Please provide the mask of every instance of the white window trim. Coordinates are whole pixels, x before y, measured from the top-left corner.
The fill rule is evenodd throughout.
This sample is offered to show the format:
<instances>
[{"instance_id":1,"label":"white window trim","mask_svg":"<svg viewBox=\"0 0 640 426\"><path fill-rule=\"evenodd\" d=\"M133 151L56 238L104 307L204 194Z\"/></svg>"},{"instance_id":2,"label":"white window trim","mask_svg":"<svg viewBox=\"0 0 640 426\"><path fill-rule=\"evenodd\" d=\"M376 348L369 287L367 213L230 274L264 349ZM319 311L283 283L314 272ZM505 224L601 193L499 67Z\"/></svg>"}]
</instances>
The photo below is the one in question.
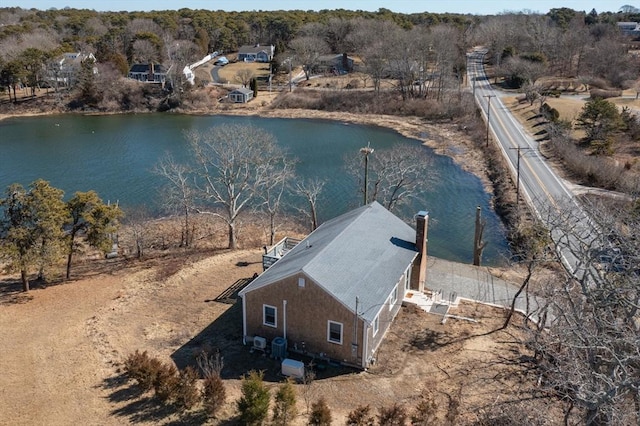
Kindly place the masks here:
<instances>
[{"instance_id":1,"label":"white window trim","mask_svg":"<svg viewBox=\"0 0 640 426\"><path fill-rule=\"evenodd\" d=\"M405 291L410 289L410 284L411 278L410 280L411 274L411 267L409 267L405 272L404 276L405 280L404 285L404 289Z\"/></svg>"},{"instance_id":2,"label":"white window trim","mask_svg":"<svg viewBox=\"0 0 640 426\"><path fill-rule=\"evenodd\" d=\"M342 345L343 341L343 334L344 328L342 323L334 321L328 320L327 325L327 341L331 343ZM340 339L341 340L337 341L331 339L331 326L332 324L336 324L340 326Z\"/></svg>"},{"instance_id":3,"label":"white window trim","mask_svg":"<svg viewBox=\"0 0 640 426\"><path fill-rule=\"evenodd\" d=\"M277 328L277 308L274 306L263 304L263 325L270 327ZM267 324L266 317L266 308L272 308L274 311L274 324L268 323Z\"/></svg>"},{"instance_id":4,"label":"white window trim","mask_svg":"<svg viewBox=\"0 0 640 426\"><path fill-rule=\"evenodd\" d=\"M389 310L392 310L395 305L396 305L398 298L398 285L396 284L393 289L389 297Z\"/></svg>"},{"instance_id":5,"label":"white window trim","mask_svg":"<svg viewBox=\"0 0 640 426\"><path fill-rule=\"evenodd\" d=\"M379 330L379 325L380 315L378 314L373 321L372 328L373 326L373 331L372 336L376 336Z\"/></svg>"}]
</instances>

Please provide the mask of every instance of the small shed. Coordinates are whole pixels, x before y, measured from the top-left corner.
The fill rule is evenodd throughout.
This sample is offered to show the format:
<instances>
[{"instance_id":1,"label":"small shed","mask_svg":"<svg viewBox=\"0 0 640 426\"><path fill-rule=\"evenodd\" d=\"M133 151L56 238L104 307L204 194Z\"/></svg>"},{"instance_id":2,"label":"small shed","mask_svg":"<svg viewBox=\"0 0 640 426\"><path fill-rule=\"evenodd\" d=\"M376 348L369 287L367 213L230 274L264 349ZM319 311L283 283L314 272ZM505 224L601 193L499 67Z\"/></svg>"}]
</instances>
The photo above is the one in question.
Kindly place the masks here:
<instances>
[{"instance_id":1,"label":"small shed","mask_svg":"<svg viewBox=\"0 0 640 426\"><path fill-rule=\"evenodd\" d=\"M247 88L239 88L234 90L229 93L228 97L232 102L237 103L246 103L250 101L253 97L253 91Z\"/></svg>"}]
</instances>

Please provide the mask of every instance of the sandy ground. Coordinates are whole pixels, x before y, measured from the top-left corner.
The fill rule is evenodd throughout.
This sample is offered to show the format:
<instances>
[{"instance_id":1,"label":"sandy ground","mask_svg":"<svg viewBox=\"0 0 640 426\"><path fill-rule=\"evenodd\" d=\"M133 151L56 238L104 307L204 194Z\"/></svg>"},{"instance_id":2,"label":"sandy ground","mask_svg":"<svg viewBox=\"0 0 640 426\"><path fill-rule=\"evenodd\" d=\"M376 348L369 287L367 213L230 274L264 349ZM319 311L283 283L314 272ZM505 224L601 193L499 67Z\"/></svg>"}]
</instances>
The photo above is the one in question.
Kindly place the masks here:
<instances>
[{"instance_id":1,"label":"sandy ground","mask_svg":"<svg viewBox=\"0 0 640 426\"><path fill-rule=\"evenodd\" d=\"M213 345L226 354L224 375L230 397L220 416L224 420L235 416L234 402L239 394L239 377L254 367L270 371L270 387L276 387L278 366L272 361L254 356L239 344L241 334L239 308L212 300L238 279L251 276L260 270L260 250L218 254L201 260L179 257L148 262L106 265L106 272L87 274L74 282L33 290L26 296L18 292L16 277L0 277L0 365L4 368L0 380L0 425L132 424L202 424L205 418L197 411L181 415L159 406L150 394L139 395L131 384L122 380L120 364L126 355L138 349L168 361L172 358L179 363L192 361L194 352ZM423 392L430 391L438 403L438 416L443 419L449 399L460 392L466 411L462 418L472 419L475 414L502 401L526 391L531 385L518 363L510 363L521 354L509 334L501 333L470 338L495 327L503 318L493 310L466 306L458 313L481 320L478 324L451 320L442 326L439 318L404 308L380 351L379 363L367 372L345 374L333 373L315 382L312 389L314 399L325 396L334 416L334 424L341 424L349 411L359 404L370 404L373 410L397 402L412 410ZM252 104L224 113L257 114L270 117L314 118L388 127L431 146L437 153L451 156L466 169L475 173L489 186L479 153L474 151L468 137L453 126L429 124L418 118L358 115L300 110L274 111ZM303 388L298 387L299 412L304 413ZM301 414L295 424L306 424Z\"/></svg>"},{"instance_id":2,"label":"sandy ground","mask_svg":"<svg viewBox=\"0 0 640 426\"><path fill-rule=\"evenodd\" d=\"M275 360L251 353L241 343L241 319L239 306L218 302L214 299L238 279L248 277L260 271L261 250L245 250L220 254L193 261L186 257L107 265L110 272L89 276L70 283L32 290L27 297L17 298L14 277L4 277L0 282L0 365L4 366L0 380L0 425L129 424L202 424L206 419L199 409L182 415L157 404L150 394L140 395L133 384L122 380L121 361L137 348L168 362L173 358L179 366L193 361L193 354L205 348L218 347L225 359L224 377L229 397L220 417L224 420L233 418L236 412L234 402L239 396L240 376L252 369L265 370L267 383L273 390L277 386L279 366ZM336 370L323 373L307 392L314 401L321 396L326 398L338 425L357 404L370 404L373 410L399 402L410 412L425 392L429 392L439 404L439 417L444 417L449 397L460 392L465 409L460 419L471 420L478 411L527 392L534 382L527 379L523 367L514 362L523 350L513 342L514 329L486 336L479 336L502 322L502 313L493 309L466 305L453 313L478 319L479 323L451 320L442 325L439 317L404 307L379 351L378 363L367 372ZM299 412L295 424L305 424L304 386L297 385Z\"/></svg>"},{"instance_id":3,"label":"sandy ground","mask_svg":"<svg viewBox=\"0 0 640 426\"><path fill-rule=\"evenodd\" d=\"M0 297L0 339L2 346L0 357L3 373L0 377L0 424L24 425L45 424L86 424L90 418L93 424L121 424L127 420L110 414L118 405L111 401L104 381L112 377L125 356L137 348L168 359L172 352L207 325L225 305L204 303L204 299L216 297L216 291L257 270L257 263L244 268L234 267L236 259L257 260L258 253L239 252L212 257L199 263L196 268L187 266L168 279L157 278L163 268L132 268L33 291L18 304L9 288L10 278L0 281L3 291Z\"/></svg>"}]
</instances>

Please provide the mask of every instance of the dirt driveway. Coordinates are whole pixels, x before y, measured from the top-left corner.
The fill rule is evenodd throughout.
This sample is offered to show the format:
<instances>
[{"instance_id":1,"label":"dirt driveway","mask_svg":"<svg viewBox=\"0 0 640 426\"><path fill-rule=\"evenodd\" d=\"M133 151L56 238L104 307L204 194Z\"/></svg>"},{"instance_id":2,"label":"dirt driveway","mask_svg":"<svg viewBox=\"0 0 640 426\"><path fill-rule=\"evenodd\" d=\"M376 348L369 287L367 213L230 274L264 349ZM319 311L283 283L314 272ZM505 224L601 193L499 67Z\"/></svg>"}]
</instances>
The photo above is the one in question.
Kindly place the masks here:
<instances>
[{"instance_id":1,"label":"dirt driveway","mask_svg":"<svg viewBox=\"0 0 640 426\"><path fill-rule=\"evenodd\" d=\"M23 425L45 424L50 425L85 424L117 425L130 423L151 424L199 424L206 420L198 410L179 415L156 404L151 394L139 395L131 383L122 382L120 363L126 355L139 348L168 362L173 358L180 364L191 361L194 351L213 346L219 348L225 359L224 376L228 394L228 401L221 415L222 419L233 419L241 374L255 368L266 370L269 386L276 388L278 364L266 357L251 353L240 344L241 328L239 306L213 300L238 279L252 276L261 269L261 250L248 250L223 253L200 260L162 259L151 262L116 267L113 271L69 283L32 291L28 299L14 300L8 291L0 292L0 363L4 372L0 377L0 424ZM524 373L524 366L514 361L524 354L514 341L515 329L483 336L478 335L497 326L503 320L500 312L490 308L464 305L456 313L480 322L449 320L443 325L440 318L409 307L403 308L379 352L377 364L367 372L336 370L324 372L307 391L310 398L326 397L336 424L342 424L347 414L358 404L370 404L375 413L378 407L400 403L410 412L426 392L438 403L438 417L444 418L450 401L459 396L464 408L457 418L470 421L480 412L529 391L534 384ZM305 424L304 385L297 385L299 413L296 424ZM9 289L9 281L5 278L0 288Z\"/></svg>"}]
</instances>

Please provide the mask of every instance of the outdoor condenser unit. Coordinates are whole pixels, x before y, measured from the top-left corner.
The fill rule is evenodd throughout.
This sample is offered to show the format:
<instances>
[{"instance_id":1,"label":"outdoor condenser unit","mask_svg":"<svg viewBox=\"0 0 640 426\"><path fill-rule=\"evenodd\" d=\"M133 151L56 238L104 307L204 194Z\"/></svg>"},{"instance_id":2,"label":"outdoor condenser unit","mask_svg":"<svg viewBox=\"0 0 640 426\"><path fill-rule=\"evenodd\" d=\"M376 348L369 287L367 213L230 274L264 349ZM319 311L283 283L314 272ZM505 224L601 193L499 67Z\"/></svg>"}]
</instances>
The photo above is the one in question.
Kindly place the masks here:
<instances>
[{"instance_id":1,"label":"outdoor condenser unit","mask_svg":"<svg viewBox=\"0 0 640 426\"><path fill-rule=\"evenodd\" d=\"M271 346L271 356L276 359L282 359L286 358L287 354L287 340L282 337L277 337L272 340Z\"/></svg>"},{"instance_id":2,"label":"outdoor condenser unit","mask_svg":"<svg viewBox=\"0 0 640 426\"><path fill-rule=\"evenodd\" d=\"M267 343L266 338L258 336L253 337L253 348L259 350L263 351L266 349Z\"/></svg>"}]
</instances>

